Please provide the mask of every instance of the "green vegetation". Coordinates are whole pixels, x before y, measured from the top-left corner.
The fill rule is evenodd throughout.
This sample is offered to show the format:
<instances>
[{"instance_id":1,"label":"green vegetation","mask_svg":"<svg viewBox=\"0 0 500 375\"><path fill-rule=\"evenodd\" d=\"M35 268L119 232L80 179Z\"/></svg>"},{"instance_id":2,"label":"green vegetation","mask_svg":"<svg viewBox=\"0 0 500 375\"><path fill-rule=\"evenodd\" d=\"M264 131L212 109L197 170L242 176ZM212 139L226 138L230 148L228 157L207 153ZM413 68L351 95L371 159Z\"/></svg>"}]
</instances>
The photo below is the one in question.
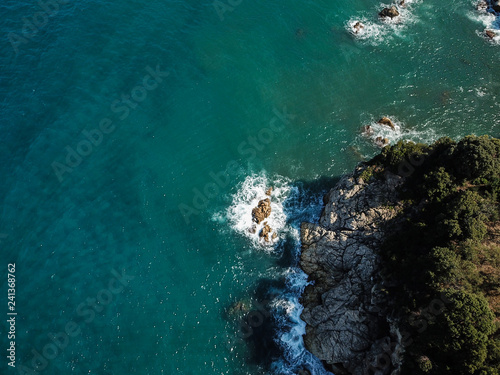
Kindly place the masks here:
<instances>
[{"instance_id":1,"label":"green vegetation","mask_svg":"<svg viewBox=\"0 0 500 375\"><path fill-rule=\"evenodd\" d=\"M382 250L382 256L387 266L387 277L397 281L389 290L394 306L404 324L403 329L410 333L412 340L405 353L403 374L467 374L500 375L500 246L499 198L500 194L500 140L484 136L469 136L458 142L445 137L430 145L398 142L395 146L384 148L381 154L371 160L367 176L373 176L373 171L387 170L405 177L400 194L405 207L397 219L402 228L386 240ZM442 309L424 309L437 300L442 303Z\"/></svg>"},{"instance_id":2,"label":"green vegetation","mask_svg":"<svg viewBox=\"0 0 500 375\"><path fill-rule=\"evenodd\" d=\"M363 180L365 182L369 182L374 178L381 178L383 174L383 168L380 167L375 165L369 165L360 173L359 178Z\"/></svg>"}]
</instances>

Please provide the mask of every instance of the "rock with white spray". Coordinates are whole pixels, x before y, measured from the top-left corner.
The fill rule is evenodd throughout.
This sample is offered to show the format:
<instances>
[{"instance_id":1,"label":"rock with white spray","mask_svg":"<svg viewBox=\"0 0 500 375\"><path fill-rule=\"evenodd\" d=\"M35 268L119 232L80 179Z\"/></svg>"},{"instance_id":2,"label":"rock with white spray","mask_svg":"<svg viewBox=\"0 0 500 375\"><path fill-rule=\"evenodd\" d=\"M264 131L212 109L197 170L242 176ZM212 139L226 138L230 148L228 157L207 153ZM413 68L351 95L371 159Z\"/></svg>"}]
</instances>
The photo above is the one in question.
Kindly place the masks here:
<instances>
[{"instance_id":1,"label":"rock with white spray","mask_svg":"<svg viewBox=\"0 0 500 375\"><path fill-rule=\"evenodd\" d=\"M252 217L253 221L259 224L271 215L271 202L269 198L265 198L267 199L260 200L258 203L257 207L255 207L252 211Z\"/></svg>"}]
</instances>

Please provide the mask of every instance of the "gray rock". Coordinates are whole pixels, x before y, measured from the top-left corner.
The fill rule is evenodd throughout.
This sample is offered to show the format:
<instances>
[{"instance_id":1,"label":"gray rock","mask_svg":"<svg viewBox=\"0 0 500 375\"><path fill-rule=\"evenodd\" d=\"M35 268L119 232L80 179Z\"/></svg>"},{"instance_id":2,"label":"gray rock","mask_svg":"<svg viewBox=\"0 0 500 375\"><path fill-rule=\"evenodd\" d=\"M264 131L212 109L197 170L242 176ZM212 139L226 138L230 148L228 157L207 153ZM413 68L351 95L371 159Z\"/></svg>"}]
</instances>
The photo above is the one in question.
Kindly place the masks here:
<instances>
[{"instance_id":1,"label":"gray rock","mask_svg":"<svg viewBox=\"0 0 500 375\"><path fill-rule=\"evenodd\" d=\"M358 21L354 24L353 29L354 33L356 33L356 34L362 31L364 28L365 27L364 24L359 21Z\"/></svg>"},{"instance_id":2,"label":"gray rock","mask_svg":"<svg viewBox=\"0 0 500 375\"><path fill-rule=\"evenodd\" d=\"M356 180L354 173L341 179L335 188L330 191L324 201L326 202L318 224L303 223L301 227L302 251L300 265L314 283L306 287L302 299L304 309L301 317L306 323L306 333L304 337L306 348L332 368L342 368L355 375L364 375L370 363L387 348L386 340L398 342L395 325L388 321L385 301L379 276L380 260L377 251L384 237L384 224L395 217L397 211L389 207L397 203L396 187L402 183L402 178L388 173L383 180L377 180L369 184ZM398 366L398 355L392 359L393 365L391 371L396 375ZM383 332L386 326L392 327L389 332ZM358 167L357 174L363 169ZM398 354L402 349L398 347Z\"/></svg>"}]
</instances>

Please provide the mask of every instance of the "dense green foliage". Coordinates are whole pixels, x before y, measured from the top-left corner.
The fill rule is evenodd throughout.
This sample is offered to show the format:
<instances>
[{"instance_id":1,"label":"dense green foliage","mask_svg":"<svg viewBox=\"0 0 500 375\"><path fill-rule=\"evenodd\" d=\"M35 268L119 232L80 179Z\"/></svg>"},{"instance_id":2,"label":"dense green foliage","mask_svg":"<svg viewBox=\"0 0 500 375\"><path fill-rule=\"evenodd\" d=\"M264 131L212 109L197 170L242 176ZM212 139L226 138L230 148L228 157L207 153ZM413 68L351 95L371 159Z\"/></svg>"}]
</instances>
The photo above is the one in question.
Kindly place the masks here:
<instances>
[{"instance_id":1,"label":"dense green foliage","mask_svg":"<svg viewBox=\"0 0 500 375\"><path fill-rule=\"evenodd\" d=\"M382 255L387 265L385 278L396 279L389 291L395 309L404 323L404 329L410 334L411 342L405 354L403 374L467 374L500 375L500 248L498 240L500 177L500 140L488 137L469 136L458 142L443 137L431 146L401 142L385 149L369 163L367 177L374 177L373 171L385 170L406 177L400 192L404 207L397 220L403 228L388 239L382 249ZM439 307L429 308L433 303Z\"/></svg>"}]
</instances>

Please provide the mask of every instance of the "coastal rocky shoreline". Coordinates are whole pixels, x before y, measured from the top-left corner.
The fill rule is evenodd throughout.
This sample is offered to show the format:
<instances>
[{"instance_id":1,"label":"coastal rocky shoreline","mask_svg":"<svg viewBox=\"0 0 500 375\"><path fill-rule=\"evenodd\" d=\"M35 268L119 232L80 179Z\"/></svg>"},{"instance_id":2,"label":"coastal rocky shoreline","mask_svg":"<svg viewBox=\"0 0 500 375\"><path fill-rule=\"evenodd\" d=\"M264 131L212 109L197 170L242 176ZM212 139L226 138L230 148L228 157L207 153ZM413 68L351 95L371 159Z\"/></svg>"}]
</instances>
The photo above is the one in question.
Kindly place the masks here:
<instances>
[{"instance_id":1,"label":"coastal rocky shoreline","mask_svg":"<svg viewBox=\"0 0 500 375\"><path fill-rule=\"evenodd\" d=\"M477 374L499 375L500 359L500 138L470 135L457 142L445 136L430 145L402 142L383 148L381 153L368 162L359 165L354 172L343 177L324 197L324 205L318 223L302 223L300 265L310 281L301 297L303 308L301 318L306 324L304 342L306 349L322 361L325 368L335 374L367 375L410 374L414 375Z\"/></svg>"},{"instance_id":2,"label":"coastal rocky shoreline","mask_svg":"<svg viewBox=\"0 0 500 375\"><path fill-rule=\"evenodd\" d=\"M323 198L323 205L315 199L314 212L322 211L316 222L311 210L293 238L295 251L300 239L300 279L292 291L290 279L282 279L281 300L272 302L265 310L272 311L275 318L259 322L259 331L247 342L263 365L272 368L278 363L289 367L284 373L352 375L422 375L467 374L500 375L500 163L500 138L470 135L457 142L446 136L428 144L399 141L394 145L385 147L374 158L358 165L352 173L343 176ZM272 216L281 211L279 188L270 188L268 181L263 180L245 207L247 213L244 230L258 240L259 247L273 244L277 221ZM248 319L250 304L242 301L234 304L228 311L254 327ZM266 280L264 290L276 292L277 285L270 286ZM290 264L294 269L297 265L295 257ZM284 300L292 302L284 308Z\"/></svg>"},{"instance_id":3,"label":"coastal rocky shoreline","mask_svg":"<svg viewBox=\"0 0 500 375\"><path fill-rule=\"evenodd\" d=\"M307 324L304 342L307 349L323 361L326 369L337 374L367 375L369 369L377 368L377 362L391 345L390 362L381 373L397 374L400 364L400 355L403 349L401 336L395 324L388 315L387 306L384 296L384 282L380 277L381 263L377 251L382 242L388 223L396 217L398 210L397 188L403 181L402 177L386 172L384 178L368 184L360 177L364 167L358 167L355 172L342 178L338 183L324 198L324 207L318 224L303 223L301 227L302 251L300 265L313 283L306 288L302 297L303 311L301 317Z\"/></svg>"}]
</instances>

